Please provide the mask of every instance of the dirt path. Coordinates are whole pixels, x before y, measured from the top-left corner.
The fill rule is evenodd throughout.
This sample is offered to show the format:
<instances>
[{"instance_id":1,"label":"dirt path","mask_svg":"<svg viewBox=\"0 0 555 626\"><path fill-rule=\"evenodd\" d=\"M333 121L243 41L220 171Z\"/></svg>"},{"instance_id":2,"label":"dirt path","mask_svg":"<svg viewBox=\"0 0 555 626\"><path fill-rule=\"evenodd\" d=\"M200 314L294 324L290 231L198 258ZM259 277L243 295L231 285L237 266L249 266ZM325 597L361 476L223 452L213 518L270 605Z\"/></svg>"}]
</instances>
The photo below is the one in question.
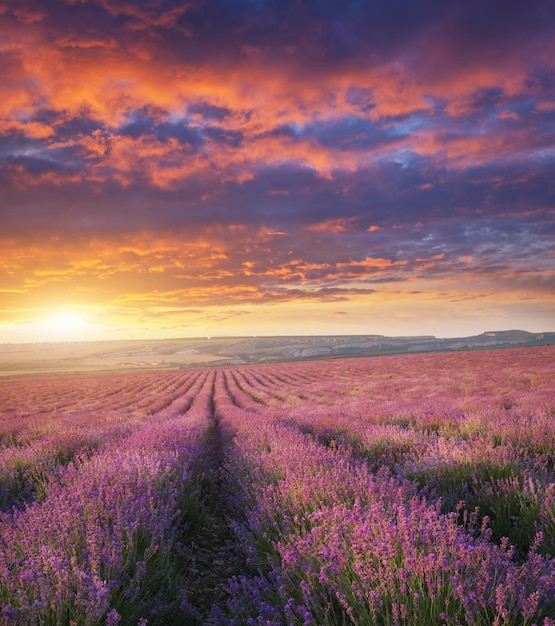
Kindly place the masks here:
<instances>
[{"instance_id":1,"label":"dirt path","mask_svg":"<svg viewBox=\"0 0 555 626\"><path fill-rule=\"evenodd\" d=\"M208 431L203 463L200 469L201 501L201 518L192 534L190 542L192 556L188 570L192 578L188 581L189 593L188 601L200 615L196 623L206 625L226 623L226 602L228 594L229 578L242 572L244 564L244 557L236 548L226 496L223 466L226 446L229 442L230 436L224 434L214 406L212 406L212 423Z\"/></svg>"}]
</instances>

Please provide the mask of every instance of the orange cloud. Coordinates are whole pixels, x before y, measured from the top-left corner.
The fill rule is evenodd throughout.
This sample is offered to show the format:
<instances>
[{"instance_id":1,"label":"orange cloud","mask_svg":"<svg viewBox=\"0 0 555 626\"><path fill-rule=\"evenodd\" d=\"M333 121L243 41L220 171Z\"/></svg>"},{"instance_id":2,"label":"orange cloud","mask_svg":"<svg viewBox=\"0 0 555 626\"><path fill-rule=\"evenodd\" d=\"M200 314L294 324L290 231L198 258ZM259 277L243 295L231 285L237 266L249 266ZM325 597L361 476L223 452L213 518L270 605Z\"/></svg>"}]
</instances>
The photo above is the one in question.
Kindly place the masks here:
<instances>
[{"instance_id":1,"label":"orange cloud","mask_svg":"<svg viewBox=\"0 0 555 626\"><path fill-rule=\"evenodd\" d=\"M477 29L467 6L426 14L426 7L413 11L408 3L393 29L386 18L360 4L344 9L295 6L237 6L227 20L228 2L216 13L210 3L135 3L124 0L69 0L48 7L40 1L3 4L0 9L0 182L6 210L2 212L1 308L11 312L63 299L125 309L139 319L141 306L181 311L185 303L214 306L244 302L267 303L365 298L379 289L429 281L430 293L456 275L487 281L519 279L536 268L544 284L551 285L549 189L551 170L553 88L546 78L554 68L555 43L536 15L533 29L510 15Z\"/></svg>"},{"instance_id":2,"label":"orange cloud","mask_svg":"<svg viewBox=\"0 0 555 626\"><path fill-rule=\"evenodd\" d=\"M38 139L45 139L51 137L56 133L52 126L39 122L20 122L16 120L0 120L0 134L14 132L12 131L20 132L26 137Z\"/></svg>"},{"instance_id":3,"label":"orange cloud","mask_svg":"<svg viewBox=\"0 0 555 626\"><path fill-rule=\"evenodd\" d=\"M555 101L544 101L536 104L536 109L543 112L550 112L554 110L555 110Z\"/></svg>"},{"instance_id":4,"label":"orange cloud","mask_svg":"<svg viewBox=\"0 0 555 626\"><path fill-rule=\"evenodd\" d=\"M308 226L306 230L318 232L344 233L351 229L355 218L338 218L314 224Z\"/></svg>"}]
</instances>

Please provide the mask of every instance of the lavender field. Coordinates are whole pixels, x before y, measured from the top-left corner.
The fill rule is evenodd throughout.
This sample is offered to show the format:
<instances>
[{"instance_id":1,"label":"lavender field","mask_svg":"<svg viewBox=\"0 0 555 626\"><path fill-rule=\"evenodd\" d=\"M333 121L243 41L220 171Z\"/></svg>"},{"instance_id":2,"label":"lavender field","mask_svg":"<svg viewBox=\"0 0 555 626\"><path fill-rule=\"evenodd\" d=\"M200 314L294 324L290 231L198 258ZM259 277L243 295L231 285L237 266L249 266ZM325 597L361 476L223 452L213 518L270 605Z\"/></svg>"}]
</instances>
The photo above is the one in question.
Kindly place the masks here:
<instances>
[{"instance_id":1,"label":"lavender field","mask_svg":"<svg viewBox=\"0 0 555 626\"><path fill-rule=\"evenodd\" d=\"M555 346L182 370L26 377L0 380L0 623L8 625L326 625L555 625Z\"/></svg>"}]
</instances>

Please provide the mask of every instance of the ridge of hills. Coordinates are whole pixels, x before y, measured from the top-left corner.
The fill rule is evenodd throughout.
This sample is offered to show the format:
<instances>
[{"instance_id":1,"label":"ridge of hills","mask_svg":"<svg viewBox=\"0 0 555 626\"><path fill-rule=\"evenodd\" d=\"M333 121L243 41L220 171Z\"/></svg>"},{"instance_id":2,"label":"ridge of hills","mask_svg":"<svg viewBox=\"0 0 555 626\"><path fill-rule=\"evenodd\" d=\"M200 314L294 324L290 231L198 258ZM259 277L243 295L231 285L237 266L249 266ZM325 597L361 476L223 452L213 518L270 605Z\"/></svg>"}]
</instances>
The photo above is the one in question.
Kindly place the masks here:
<instances>
[{"instance_id":1,"label":"ridge of hills","mask_svg":"<svg viewBox=\"0 0 555 626\"><path fill-rule=\"evenodd\" d=\"M349 357L456 351L547 345L555 345L555 332L534 333L521 330L487 331L475 336L453 338L437 338L431 335L413 336L353 335L286 336L184 338L149 340L119 340L23 344L0 344L0 375L105 371L132 369L154 369L207 366L220 366Z\"/></svg>"}]
</instances>

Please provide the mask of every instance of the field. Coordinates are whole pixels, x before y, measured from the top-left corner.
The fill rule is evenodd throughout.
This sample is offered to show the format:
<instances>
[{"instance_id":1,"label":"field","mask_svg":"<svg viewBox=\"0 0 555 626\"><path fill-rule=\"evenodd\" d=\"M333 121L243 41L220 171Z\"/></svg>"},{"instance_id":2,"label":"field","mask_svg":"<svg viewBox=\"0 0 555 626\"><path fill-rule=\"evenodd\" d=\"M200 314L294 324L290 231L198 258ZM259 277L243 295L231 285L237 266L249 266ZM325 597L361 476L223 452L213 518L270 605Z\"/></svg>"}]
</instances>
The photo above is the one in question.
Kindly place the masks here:
<instances>
[{"instance_id":1,"label":"field","mask_svg":"<svg viewBox=\"0 0 555 626\"><path fill-rule=\"evenodd\" d=\"M0 378L0 623L8 625L315 625L555 625L555 346L232 366Z\"/></svg>"},{"instance_id":2,"label":"field","mask_svg":"<svg viewBox=\"0 0 555 626\"><path fill-rule=\"evenodd\" d=\"M301 360L308 360L396 354L456 351L474 349L555 345L555 332L536 333L514 330L481 333L481 335L459 338L436 338L432 336L388 337L381 335L354 335L249 337L217 337L146 340L126 340L7 344L0 345L0 376L7 376L50 373L167 369L186 367L238 365Z\"/></svg>"}]
</instances>

